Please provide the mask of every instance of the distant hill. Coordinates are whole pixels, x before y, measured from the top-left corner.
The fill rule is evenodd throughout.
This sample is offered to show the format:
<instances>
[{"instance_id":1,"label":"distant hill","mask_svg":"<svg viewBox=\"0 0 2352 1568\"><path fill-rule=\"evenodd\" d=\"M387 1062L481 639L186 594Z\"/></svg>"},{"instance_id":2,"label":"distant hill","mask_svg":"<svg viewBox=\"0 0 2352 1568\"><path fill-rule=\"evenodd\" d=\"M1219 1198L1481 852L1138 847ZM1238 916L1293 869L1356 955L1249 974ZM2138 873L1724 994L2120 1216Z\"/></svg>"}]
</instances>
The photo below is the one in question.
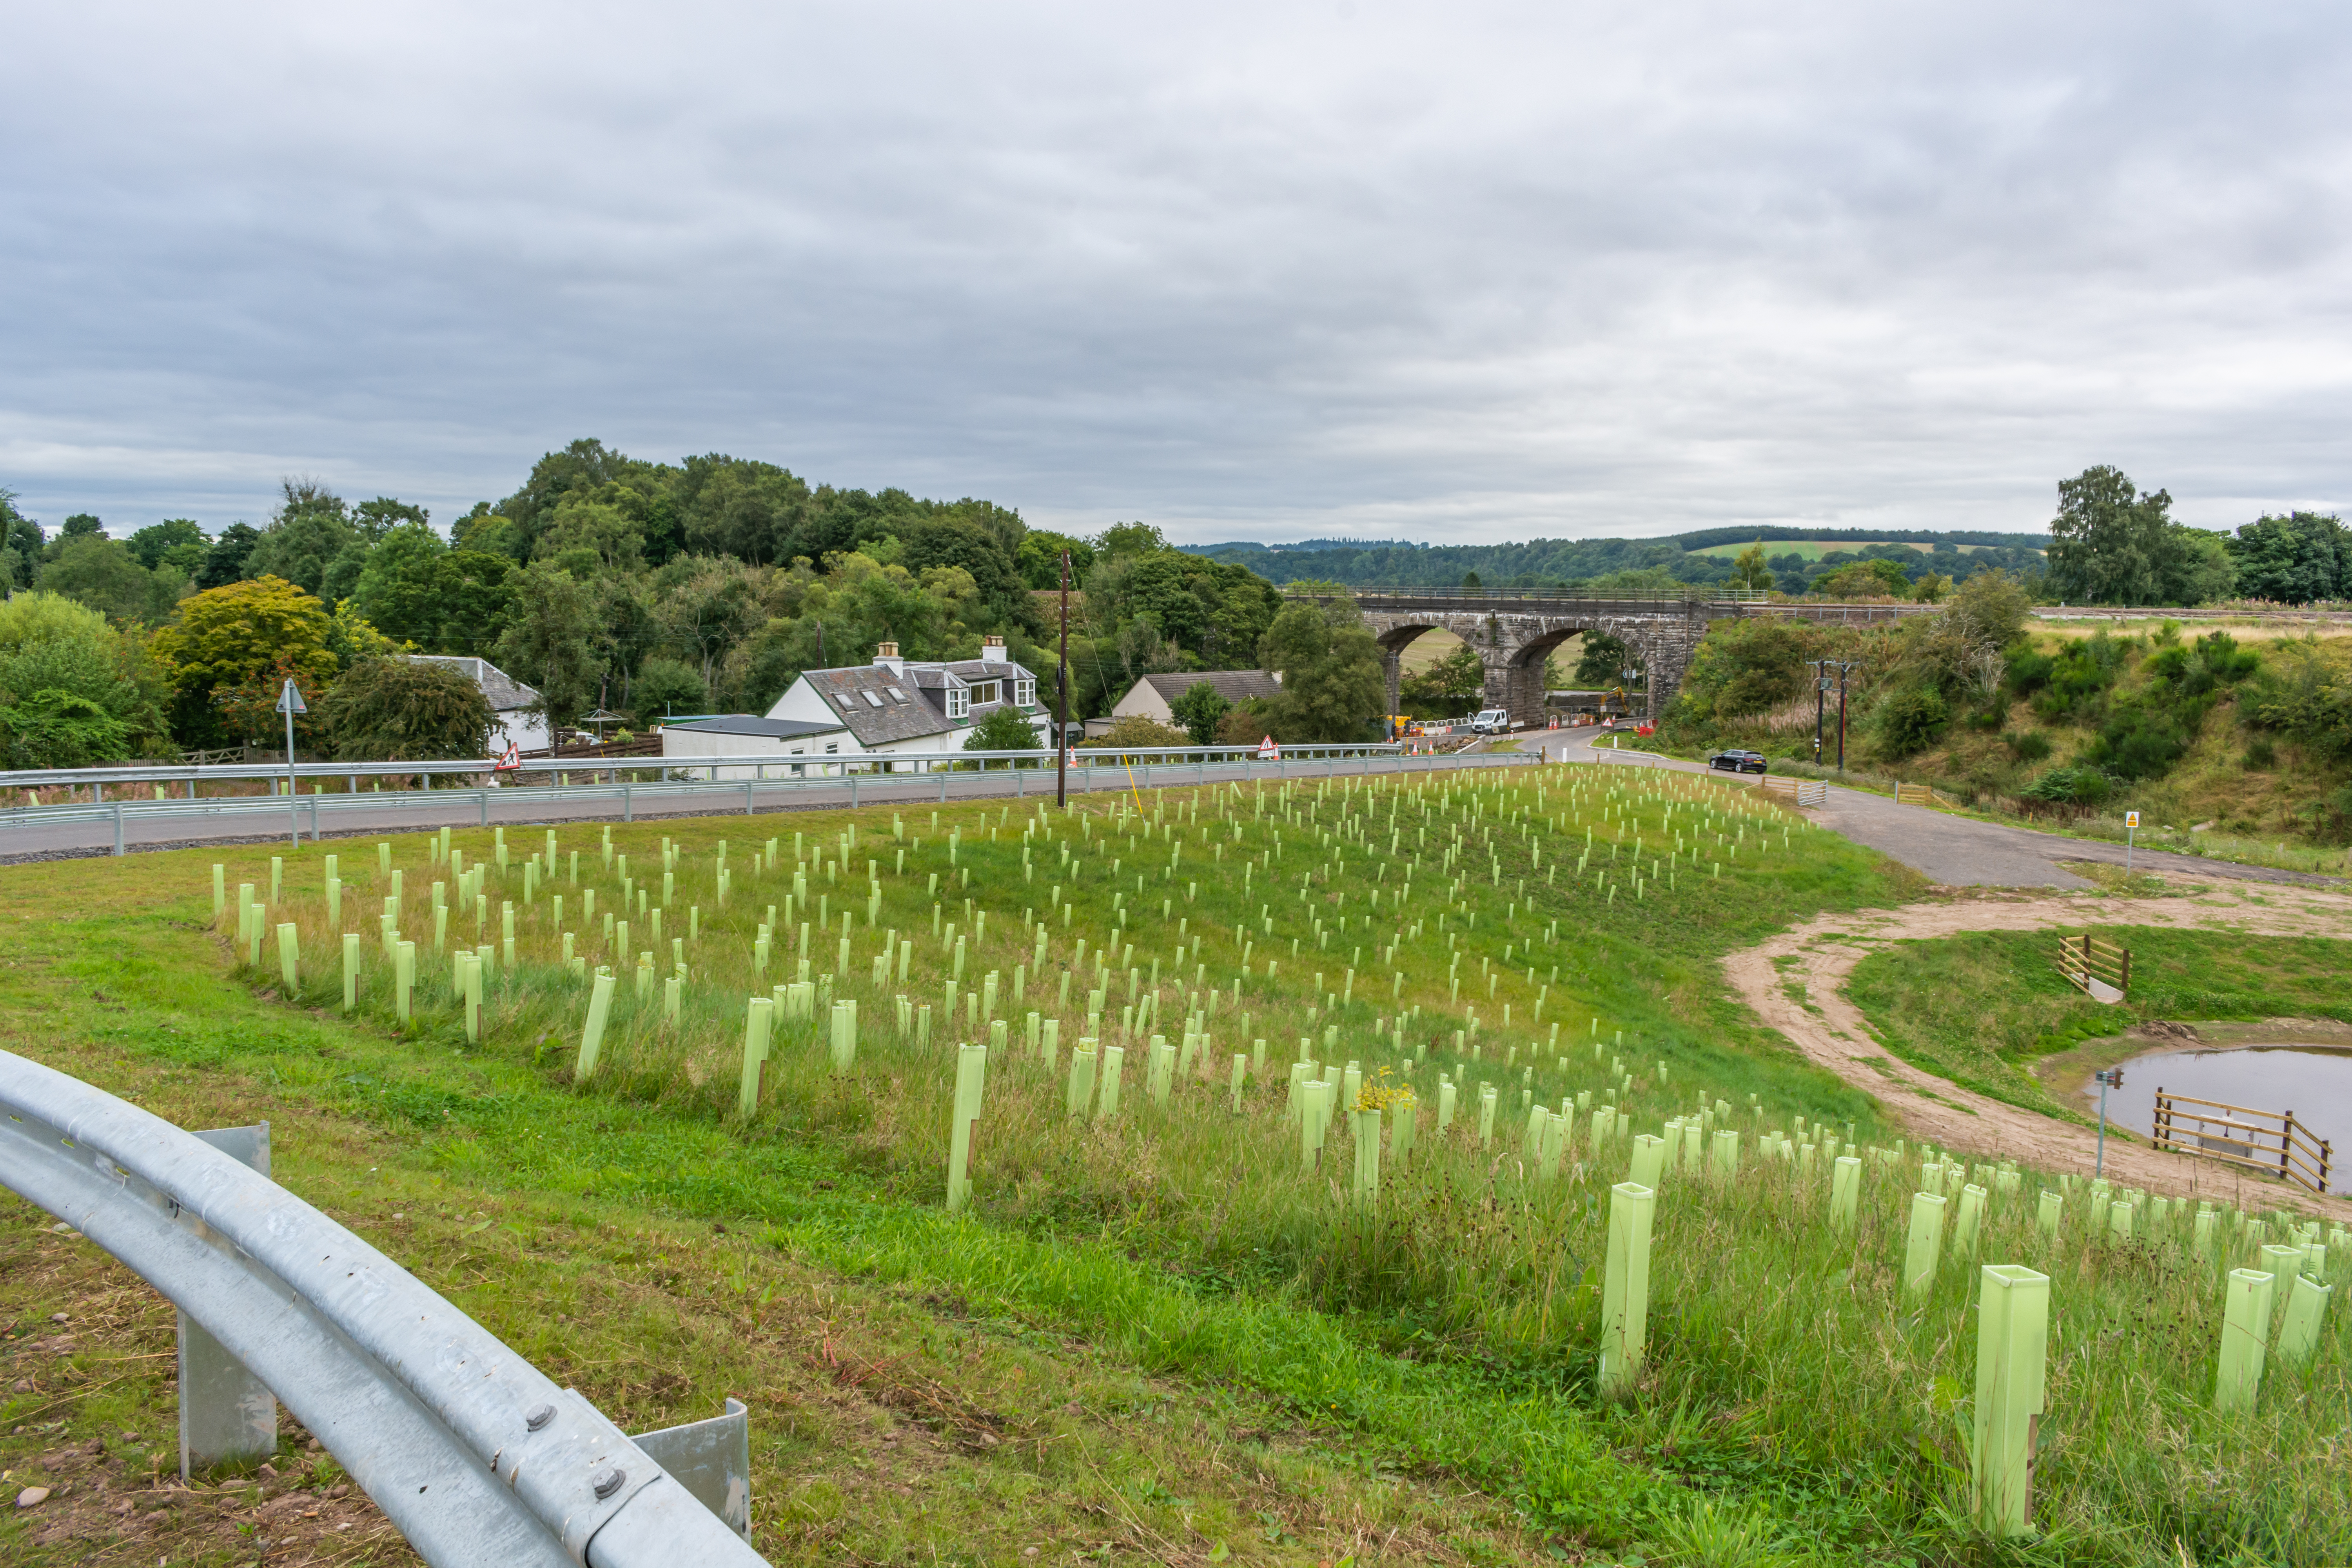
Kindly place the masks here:
<instances>
[{"instance_id":1,"label":"distant hill","mask_svg":"<svg viewBox=\"0 0 2352 1568\"><path fill-rule=\"evenodd\" d=\"M2047 534L1966 531L1923 531L1747 527L1713 529L1656 539L1537 540L1515 544L1446 546L1399 542L1320 539L1278 543L1236 542L1181 547L1191 552L1243 566L1275 582L1318 580L1356 585L1436 586L1459 584L1471 573L1486 586L1572 586L1632 572L1700 586L1729 577L1735 554L1760 538L1781 587L1801 592L1807 579L1857 559L1896 560L1915 577L1931 570L1959 578L1997 567L2033 575L2042 572Z\"/></svg>"}]
</instances>

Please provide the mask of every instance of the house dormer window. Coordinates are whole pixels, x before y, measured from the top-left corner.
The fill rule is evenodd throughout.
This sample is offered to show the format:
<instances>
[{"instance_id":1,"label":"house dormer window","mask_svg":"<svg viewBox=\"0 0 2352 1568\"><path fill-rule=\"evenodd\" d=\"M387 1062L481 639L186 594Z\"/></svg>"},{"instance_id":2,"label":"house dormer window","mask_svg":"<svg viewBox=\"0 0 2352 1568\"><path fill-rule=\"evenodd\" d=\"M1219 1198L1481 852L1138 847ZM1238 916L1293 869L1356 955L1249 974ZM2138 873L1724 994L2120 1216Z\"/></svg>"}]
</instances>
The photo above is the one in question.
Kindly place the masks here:
<instances>
[{"instance_id":1,"label":"house dormer window","mask_svg":"<svg viewBox=\"0 0 2352 1568\"><path fill-rule=\"evenodd\" d=\"M965 687L956 684L950 684L945 689L947 715L950 719L961 719L969 717L971 702L970 692Z\"/></svg>"},{"instance_id":2,"label":"house dormer window","mask_svg":"<svg viewBox=\"0 0 2352 1568\"><path fill-rule=\"evenodd\" d=\"M1026 678L1015 679L1013 702L1022 706L1030 706L1035 703L1035 680Z\"/></svg>"},{"instance_id":3,"label":"house dormer window","mask_svg":"<svg viewBox=\"0 0 2352 1568\"><path fill-rule=\"evenodd\" d=\"M1000 700L1000 682L996 680L974 682L970 689L971 699L973 702L983 705L994 704Z\"/></svg>"}]
</instances>

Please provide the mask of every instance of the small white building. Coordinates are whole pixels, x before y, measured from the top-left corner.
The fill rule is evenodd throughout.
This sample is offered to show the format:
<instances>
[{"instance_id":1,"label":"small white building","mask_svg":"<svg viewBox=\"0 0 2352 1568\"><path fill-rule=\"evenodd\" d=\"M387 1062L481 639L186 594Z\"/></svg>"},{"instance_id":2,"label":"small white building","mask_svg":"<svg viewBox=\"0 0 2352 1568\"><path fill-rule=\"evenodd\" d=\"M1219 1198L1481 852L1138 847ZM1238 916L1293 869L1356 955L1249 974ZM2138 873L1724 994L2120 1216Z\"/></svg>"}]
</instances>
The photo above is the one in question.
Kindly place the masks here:
<instances>
[{"instance_id":1,"label":"small white building","mask_svg":"<svg viewBox=\"0 0 2352 1568\"><path fill-rule=\"evenodd\" d=\"M804 671L768 711L768 720L844 729L841 755L873 758L909 752L936 752L961 750L966 732L992 710L1008 707L1024 714L1041 749L1050 744L1050 717L1038 700L1036 677L1025 668L1010 660L1002 637L983 636L978 659L950 661L913 661L900 658L896 642L880 643L872 665Z\"/></svg>"},{"instance_id":2,"label":"small white building","mask_svg":"<svg viewBox=\"0 0 2352 1568\"><path fill-rule=\"evenodd\" d=\"M837 721L827 723L801 722L738 713L669 722L659 727L664 757L742 756L748 765L714 767L710 776L721 779L782 778L800 776L813 764L824 773L824 759L841 755L851 738L847 728Z\"/></svg>"},{"instance_id":3,"label":"small white building","mask_svg":"<svg viewBox=\"0 0 2352 1568\"><path fill-rule=\"evenodd\" d=\"M547 750L551 738L539 691L517 680L483 658L467 656L407 655L413 661L457 667L480 687L492 710L493 722L489 749L493 753L502 752L510 745L524 752Z\"/></svg>"},{"instance_id":4,"label":"small white building","mask_svg":"<svg viewBox=\"0 0 2352 1568\"><path fill-rule=\"evenodd\" d=\"M1091 736L1106 732L1117 720L1133 715L1174 728L1183 728L1173 717L1172 704L1195 684L1207 683L1232 707L1252 699L1272 700L1281 694L1279 678L1265 670L1231 670L1227 671L1165 672L1144 675L1115 706L1108 717L1087 721L1087 732Z\"/></svg>"}]
</instances>

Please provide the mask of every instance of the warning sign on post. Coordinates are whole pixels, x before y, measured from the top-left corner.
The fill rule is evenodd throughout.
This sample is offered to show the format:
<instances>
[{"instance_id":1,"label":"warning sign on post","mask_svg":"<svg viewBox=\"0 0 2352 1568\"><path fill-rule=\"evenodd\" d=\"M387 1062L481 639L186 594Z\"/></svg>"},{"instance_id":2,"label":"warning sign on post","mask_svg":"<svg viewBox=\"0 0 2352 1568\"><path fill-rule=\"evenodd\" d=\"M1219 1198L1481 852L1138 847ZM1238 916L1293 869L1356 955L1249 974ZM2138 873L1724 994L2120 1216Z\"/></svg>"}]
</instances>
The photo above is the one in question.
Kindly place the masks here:
<instances>
[{"instance_id":1,"label":"warning sign on post","mask_svg":"<svg viewBox=\"0 0 2352 1568\"><path fill-rule=\"evenodd\" d=\"M1263 739L1257 753L1259 759L1265 761L1278 761L1280 757L1279 748L1268 733Z\"/></svg>"}]
</instances>

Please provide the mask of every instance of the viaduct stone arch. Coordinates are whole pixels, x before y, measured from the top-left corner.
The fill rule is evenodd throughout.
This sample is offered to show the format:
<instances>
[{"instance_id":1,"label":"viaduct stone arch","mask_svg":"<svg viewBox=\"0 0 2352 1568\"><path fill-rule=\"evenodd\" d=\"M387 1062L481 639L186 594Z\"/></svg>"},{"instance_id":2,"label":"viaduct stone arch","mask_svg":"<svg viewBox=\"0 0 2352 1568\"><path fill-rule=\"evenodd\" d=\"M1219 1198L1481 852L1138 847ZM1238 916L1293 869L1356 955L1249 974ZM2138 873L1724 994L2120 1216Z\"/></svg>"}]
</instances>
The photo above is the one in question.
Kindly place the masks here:
<instances>
[{"instance_id":1,"label":"viaduct stone arch","mask_svg":"<svg viewBox=\"0 0 2352 1568\"><path fill-rule=\"evenodd\" d=\"M1448 590L1360 588L1350 595L1385 656L1389 713L1399 710L1402 648L1433 628L1448 630L1476 652L1485 668L1485 706L1507 709L1516 723L1533 724L1544 721L1543 661L1553 647L1578 633L1597 632L1615 637L1638 654L1647 674L1646 717L1654 722L1672 702L1712 621L1752 616L1850 625L1886 624L1938 609L1927 604L1829 604L1771 602L1761 592L1714 598L1622 598L1568 590ZM1324 595L1307 591L1288 597L1319 601Z\"/></svg>"}]
</instances>

